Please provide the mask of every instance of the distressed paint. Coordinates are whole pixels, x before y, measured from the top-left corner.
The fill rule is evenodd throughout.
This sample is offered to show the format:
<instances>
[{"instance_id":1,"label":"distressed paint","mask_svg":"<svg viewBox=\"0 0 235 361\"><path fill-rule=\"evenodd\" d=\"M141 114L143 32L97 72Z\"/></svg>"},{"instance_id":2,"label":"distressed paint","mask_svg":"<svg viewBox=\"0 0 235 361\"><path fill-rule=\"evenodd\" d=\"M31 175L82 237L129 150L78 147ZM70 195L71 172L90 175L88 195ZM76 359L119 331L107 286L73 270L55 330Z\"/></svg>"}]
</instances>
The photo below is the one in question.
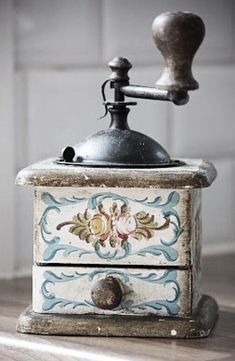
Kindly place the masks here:
<instances>
[{"instance_id":1,"label":"distressed paint","mask_svg":"<svg viewBox=\"0 0 235 361\"><path fill-rule=\"evenodd\" d=\"M185 316L191 313L191 280L190 273L184 270L168 269L163 269L113 268L62 267L41 267L35 266L33 272L34 277L33 288L33 308L34 312L47 313L84 314L101 314L112 315L116 314L129 315L146 315L151 314L167 316ZM93 284L99 280L110 275L119 281L122 289L123 297L121 304L113 310L102 310L95 306L91 298L91 289Z\"/></svg>"},{"instance_id":2,"label":"distressed paint","mask_svg":"<svg viewBox=\"0 0 235 361\"><path fill-rule=\"evenodd\" d=\"M115 336L200 337L208 335L217 317L217 304L211 297L201 296L200 285L201 210L201 188L209 186L216 177L216 170L212 164L201 160L184 160L187 165L171 168L139 169L124 169L73 167L56 164L52 158L26 168L19 173L16 180L17 185L31 185L35 186L34 211L34 254L33 287L33 311L26 311L19 319L18 328L19 332L33 332L38 333L94 335L98 334ZM103 310L94 305L91 298L91 290L95 283L106 276L113 277L119 282L123 296L121 304L113 310Z\"/></svg>"},{"instance_id":3,"label":"distressed paint","mask_svg":"<svg viewBox=\"0 0 235 361\"><path fill-rule=\"evenodd\" d=\"M193 247L192 248L192 281L193 287L192 308L196 312L198 303L201 297L201 246L202 230L201 207L201 189L195 189L192 194L191 215L192 242Z\"/></svg>"},{"instance_id":4,"label":"distressed paint","mask_svg":"<svg viewBox=\"0 0 235 361\"><path fill-rule=\"evenodd\" d=\"M34 260L38 263L49 263L90 264L95 263L110 264L171 265L183 266L190 265L191 260L192 236L192 230L189 210L191 206L191 190L125 188L67 187L38 187L35 192L34 235Z\"/></svg>"},{"instance_id":5,"label":"distressed paint","mask_svg":"<svg viewBox=\"0 0 235 361\"><path fill-rule=\"evenodd\" d=\"M82 315L72 315L62 314L39 313L33 312L31 307L28 307L19 317L17 325L17 331L25 333L51 335L67 335L100 336L139 337L146 338L144 337L189 338L196 338L207 337L212 330L218 316L218 307L215 300L212 297L203 295L196 314L184 317L173 317L152 315L150 316L131 315L117 316L119 315L99 316L90 314ZM172 330L176 331L176 334L172 336Z\"/></svg>"},{"instance_id":6,"label":"distressed paint","mask_svg":"<svg viewBox=\"0 0 235 361\"><path fill-rule=\"evenodd\" d=\"M26 186L67 187L111 187L158 188L188 189L191 188L201 188L210 186L216 177L216 170L212 163L204 161L201 159L180 159L186 165L176 167L156 168L141 168L137 169L121 168L112 168L72 166L57 164L54 158L50 158L29 166L21 170L16 177L16 184Z\"/></svg>"}]
</instances>

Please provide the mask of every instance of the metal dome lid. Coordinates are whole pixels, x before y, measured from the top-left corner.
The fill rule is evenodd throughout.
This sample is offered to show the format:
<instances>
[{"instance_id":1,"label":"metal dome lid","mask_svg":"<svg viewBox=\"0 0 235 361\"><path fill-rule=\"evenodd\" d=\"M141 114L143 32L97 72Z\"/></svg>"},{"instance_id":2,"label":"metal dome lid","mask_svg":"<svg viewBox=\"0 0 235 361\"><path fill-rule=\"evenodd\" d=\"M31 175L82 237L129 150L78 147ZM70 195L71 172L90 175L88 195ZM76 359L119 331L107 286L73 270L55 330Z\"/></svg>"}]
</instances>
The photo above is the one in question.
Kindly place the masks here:
<instances>
[{"instance_id":1,"label":"metal dome lid","mask_svg":"<svg viewBox=\"0 0 235 361\"><path fill-rule=\"evenodd\" d=\"M148 136L136 131L130 129L127 122L127 116L130 110L126 106L126 104L114 104L108 111L111 116L111 123L108 129L99 131L89 136L73 147L67 147L63 150L62 157L58 161L58 163L95 167L125 167L129 168L144 167L160 167L178 165L177 161L171 161L170 157L166 150L157 142Z\"/></svg>"}]
</instances>

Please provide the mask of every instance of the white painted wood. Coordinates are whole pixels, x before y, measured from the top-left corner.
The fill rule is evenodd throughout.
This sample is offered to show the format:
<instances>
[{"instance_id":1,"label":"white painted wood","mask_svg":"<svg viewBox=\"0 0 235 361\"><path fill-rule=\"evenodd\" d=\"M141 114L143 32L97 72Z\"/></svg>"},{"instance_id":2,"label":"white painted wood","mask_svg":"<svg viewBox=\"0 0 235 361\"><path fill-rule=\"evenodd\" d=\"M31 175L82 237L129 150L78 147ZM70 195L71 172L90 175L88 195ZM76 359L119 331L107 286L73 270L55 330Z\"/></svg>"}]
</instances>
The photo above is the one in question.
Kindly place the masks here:
<instances>
[{"instance_id":1,"label":"white painted wood","mask_svg":"<svg viewBox=\"0 0 235 361\"><path fill-rule=\"evenodd\" d=\"M38 263L94 264L125 264L185 266L191 263L190 255L192 246L192 232L194 232L194 222L191 218L191 190L140 188L62 187L48 188L36 188L34 207L35 211L34 226L34 260Z\"/></svg>"},{"instance_id":2,"label":"white painted wood","mask_svg":"<svg viewBox=\"0 0 235 361\"><path fill-rule=\"evenodd\" d=\"M33 281L33 309L35 312L52 313L85 314L89 313L94 314L104 314L108 315L113 314L131 315L137 314L144 315L149 314L183 316L189 314L191 307L191 283L190 271L169 269L161 269L113 268L61 267L42 267L34 266L33 272L34 276ZM115 309L110 311L101 309L95 306L91 297L91 287L98 281L105 278L107 276L111 276L118 281L122 289L123 296L121 304Z\"/></svg>"},{"instance_id":3,"label":"white painted wood","mask_svg":"<svg viewBox=\"0 0 235 361\"><path fill-rule=\"evenodd\" d=\"M14 130L13 126L14 116L13 87L13 67L14 63L13 58L13 32L12 9L12 1L10 0L0 1L0 73L1 84L0 82L0 147L1 165L0 169L1 189L1 208L0 227L1 231L0 244L0 277L9 277L13 275L14 267L14 259L15 255L14 248L15 235L14 220L14 214L15 210L14 203L14 173L15 169L14 154Z\"/></svg>"}]
</instances>

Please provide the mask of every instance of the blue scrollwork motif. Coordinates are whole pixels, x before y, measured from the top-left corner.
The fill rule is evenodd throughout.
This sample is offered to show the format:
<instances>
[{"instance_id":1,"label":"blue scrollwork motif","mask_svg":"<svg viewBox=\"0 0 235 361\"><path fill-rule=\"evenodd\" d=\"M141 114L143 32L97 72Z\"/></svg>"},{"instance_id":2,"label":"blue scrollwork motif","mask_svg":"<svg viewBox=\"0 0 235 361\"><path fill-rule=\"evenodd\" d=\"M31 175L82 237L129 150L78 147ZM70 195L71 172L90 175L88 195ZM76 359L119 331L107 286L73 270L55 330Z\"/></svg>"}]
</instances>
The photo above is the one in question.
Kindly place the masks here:
<instances>
[{"instance_id":1,"label":"blue scrollwork motif","mask_svg":"<svg viewBox=\"0 0 235 361\"><path fill-rule=\"evenodd\" d=\"M91 198L79 198L74 196L70 198L61 197L56 199L48 192L42 192L42 200L47 206L44 211L39 222L40 232L41 236L47 247L43 254L44 261L49 261L53 259L59 251L62 251L64 256L67 257L72 253L76 252L79 258L87 254L97 256L108 261L115 260L120 260L132 255L143 257L149 254L156 256L163 255L167 261L174 262L178 257L178 253L174 247L172 247L176 242L183 230L181 226L179 216L174 207L179 203L180 197L179 193L173 190L169 195L167 200L164 204L161 197L156 197L153 201L149 201L148 198L141 199L137 199L119 195L111 192L102 192L94 194ZM102 250L97 248L92 248L88 246L84 248L69 244L62 244L59 236L53 236L51 231L48 228L48 222L47 218L49 213L52 212L61 213L61 208L73 204L78 204L82 202L87 202L86 208L95 210L99 203L108 198L114 200L119 200L123 202L123 204L128 205L130 201L160 210L163 217L170 217L170 224L172 225L173 235L171 239L161 239L160 244L148 246L133 252L130 242L127 242L124 246L111 251Z\"/></svg>"},{"instance_id":2,"label":"blue scrollwork motif","mask_svg":"<svg viewBox=\"0 0 235 361\"><path fill-rule=\"evenodd\" d=\"M76 271L71 272L71 274L63 274L57 275L51 271L45 271L43 275L44 279L41 288L41 292L44 301L42 307L44 311L49 311L57 305L61 308L71 305L74 309L81 306L97 308L92 301L87 300L75 301L56 297L55 293L48 291L48 285L50 284L54 285L57 283L62 283L88 277L88 279L93 280L95 276L102 274L106 276L111 275L119 276L124 283L128 283L131 279L136 279L145 282L167 286L167 284L171 284L174 291L174 295L172 299L162 299L164 300L157 299L137 304L132 300L124 300L121 305L114 309L114 311L118 311L122 309L127 309L129 308L139 310L146 310L151 312L151 310L158 311L165 308L169 316L173 316L178 314L180 310L180 306L177 304L180 296L180 287L177 281L177 270L167 270L160 276L154 272L150 272L149 274L135 273L129 273L114 269L106 269L100 269L87 273L88 272L79 273Z\"/></svg>"}]
</instances>

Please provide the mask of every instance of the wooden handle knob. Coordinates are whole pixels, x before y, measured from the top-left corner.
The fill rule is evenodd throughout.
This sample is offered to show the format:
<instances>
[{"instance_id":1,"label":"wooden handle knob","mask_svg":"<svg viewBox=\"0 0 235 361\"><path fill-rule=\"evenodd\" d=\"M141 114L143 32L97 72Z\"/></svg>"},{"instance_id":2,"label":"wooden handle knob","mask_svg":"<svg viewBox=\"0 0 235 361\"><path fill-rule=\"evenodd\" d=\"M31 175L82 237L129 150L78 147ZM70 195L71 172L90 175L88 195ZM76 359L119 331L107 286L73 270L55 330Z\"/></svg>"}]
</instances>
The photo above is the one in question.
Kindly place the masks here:
<instances>
[{"instance_id":1,"label":"wooden handle knob","mask_svg":"<svg viewBox=\"0 0 235 361\"><path fill-rule=\"evenodd\" d=\"M105 278L98 281L92 286L91 293L91 297L94 303L98 308L111 310L115 308L121 303L122 297L122 292L121 287L119 283L114 277L109 276Z\"/></svg>"},{"instance_id":2,"label":"wooden handle knob","mask_svg":"<svg viewBox=\"0 0 235 361\"><path fill-rule=\"evenodd\" d=\"M191 69L193 58L203 39L205 34L205 27L201 18L194 14L186 12L168 12L157 16L153 22L152 29L154 41L164 57L166 63L166 67L161 77L156 83L157 88L179 91L185 91L197 89L199 85L193 77Z\"/></svg>"}]
</instances>

